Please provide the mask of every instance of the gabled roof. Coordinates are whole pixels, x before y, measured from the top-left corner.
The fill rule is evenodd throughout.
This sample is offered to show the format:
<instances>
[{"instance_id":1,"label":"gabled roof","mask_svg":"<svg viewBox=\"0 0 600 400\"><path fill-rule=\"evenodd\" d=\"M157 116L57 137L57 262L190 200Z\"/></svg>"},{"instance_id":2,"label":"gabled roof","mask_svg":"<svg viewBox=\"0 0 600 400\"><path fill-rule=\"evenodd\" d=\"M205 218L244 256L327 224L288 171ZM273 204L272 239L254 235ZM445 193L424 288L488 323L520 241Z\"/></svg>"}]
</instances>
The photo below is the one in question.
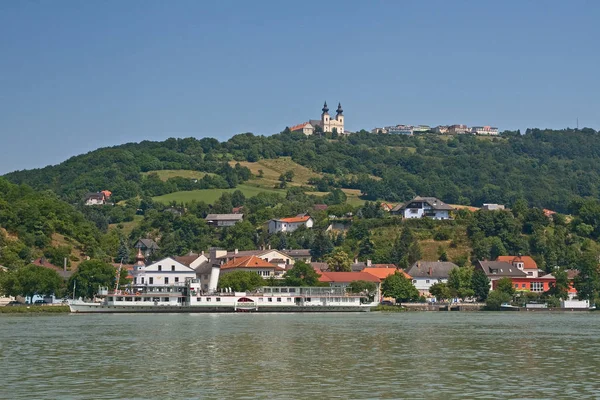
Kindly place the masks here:
<instances>
[{"instance_id":1,"label":"gabled roof","mask_svg":"<svg viewBox=\"0 0 600 400\"><path fill-rule=\"evenodd\" d=\"M103 200L105 199L105 195L103 193L99 192L97 193L89 193L85 195L86 200L92 199Z\"/></svg>"},{"instance_id":2,"label":"gabled roof","mask_svg":"<svg viewBox=\"0 0 600 400\"><path fill-rule=\"evenodd\" d=\"M477 263L487 276L497 276L520 277L528 277L527 273L526 273L512 265L511 263L502 261L477 261Z\"/></svg>"},{"instance_id":3,"label":"gabled roof","mask_svg":"<svg viewBox=\"0 0 600 400\"><path fill-rule=\"evenodd\" d=\"M320 282L331 282L348 283L360 280L379 283L380 279L374 275L364 272L321 272L321 276L319 279Z\"/></svg>"},{"instance_id":4,"label":"gabled roof","mask_svg":"<svg viewBox=\"0 0 600 400\"><path fill-rule=\"evenodd\" d=\"M310 125L311 129L312 128L314 127L308 122L304 122L299 124L298 124L294 126L290 127L290 131L297 131L303 129L306 125Z\"/></svg>"},{"instance_id":5,"label":"gabled roof","mask_svg":"<svg viewBox=\"0 0 600 400\"><path fill-rule=\"evenodd\" d=\"M382 280L393 274L398 273L402 274L409 279L413 278L401 269L391 268L385 268L369 267L362 270L362 272L371 274Z\"/></svg>"},{"instance_id":6,"label":"gabled roof","mask_svg":"<svg viewBox=\"0 0 600 400\"><path fill-rule=\"evenodd\" d=\"M412 202L424 202L428 204L435 210L441 210L441 211L445 210L450 211L454 210L454 208L438 199L434 197L423 197L417 196L409 201L403 204L397 205L399 206L394 207L393 211L396 211L404 209Z\"/></svg>"},{"instance_id":7,"label":"gabled roof","mask_svg":"<svg viewBox=\"0 0 600 400\"><path fill-rule=\"evenodd\" d=\"M160 248L159 247L155 241L151 239L139 239L135 246L137 248L141 248L143 247L147 249L157 250Z\"/></svg>"},{"instance_id":8,"label":"gabled roof","mask_svg":"<svg viewBox=\"0 0 600 400\"><path fill-rule=\"evenodd\" d=\"M287 250L282 250L280 251L290 257L310 257L311 255L311 250L309 249L291 249Z\"/></svg>"},{"instance_id":9,"label":"gabled roof","mask_svg":"<svg viewBox=\"0 0 600 400\"><path fill-rule=\"evenodd\" d=\"M274 221L289 223L302 223L306 222L313 217L309 216L311 215L304 215L300 216L293 217L278 219L274 219Z\"/></svg>"},{"instance_id":10,"label":"gabled roof","mask_svg":"<svg viewBox=\"0 0 600 400\"><path fill-rule=\"evenodd\" d=\"M511 263L512 264L518 262L522 262L524 265L524 269L526 269L537 270L538 268L537 264L533 258L529 256L523 256L517 255L519 256L498 256L496 261Z\"/></svg>"},{"instance_id":11,"label":"gabled roof","mask_svg":"<svg viewBox=\"0 0 600 400\"><path fill-rule=\"evenodd\" d=\"M451 262L444 262L438 261L434 262L424 261L417 261L406 271L411 277L416 278L424 278L447 279L449 276L449 272L454 268L458 268L458 266Z\"/></svg>"},{"instance_id":12,"label":"gabled roof","mask_svg":"<svg viewBox=\"0 0 600 400\"><path fill-rule=\"evenodd\" d=\"M210 221L230 221L234 220L238 221L243 219L243 214L208 214L205 219L205 220Z\"/></svg>"},{"instance_id":13,"label":"gabled roof","mask_svg":"<svg viewBox=\"0 0 600 400\"><path fill-rule=\"evenodd\" d=\"M65 279L70 277L73 273L72 271L65 271L64 269L54 265L49 262L44 258L42 257L31 262L31 264L38 266L44 267L56 271L59 275Z\"/></svg>"},{"instance_id":14,"label":"gabled roof","mask_svg":"<svg viewBox=\"0 0 600 400\"><path fill-rule=\"evenodd\" d=\"M324 262L313 262L309 265L316 271L320 273L323 271L326 271L328 268L328 263Z\"/></svg>"},{"instance_id":15,"label":"gabled roof","mask_svg":"<svg viewBox=\"0 0 600 400\"><path fill-rule=\"evenodd\" d=\"M227 263L223 265L221 265L220 269L245 268L272 268L278 270L284 270L284 269L273 264L256 256L250 256L235 258Z\"/></svg>"},{"instance_id":16,"label":"gabled roof","mask_svg":"<svg viewBox=\"0 0 600 400\"><path fill-rule=\"evenodd\" d=\"M175 256L174 259L182 264L183 264L189 267L192 263L202 256L201 254L187 254L189 255L181 256Z\"/></svg>"},{"instance_id":17,"label":"gabled roof","mask_svg":"<svg viewBox=\"0 0 600 400\"><path fill-rule=\"evenodd\" d=\"M145 270L148 271L154 271L154 267L157 266L162 265L160 266L165 265L165 268L169 268L167 267L173 265L178 265L186 272L193 271L195 270L190 267L180 262L171 257L166 257L162 259L145 266ZM167 272L170 270L166 269L162 271L160 272ZM190 271L186 271L186 269L188 270Z\"/></svg>"}]
</instances>

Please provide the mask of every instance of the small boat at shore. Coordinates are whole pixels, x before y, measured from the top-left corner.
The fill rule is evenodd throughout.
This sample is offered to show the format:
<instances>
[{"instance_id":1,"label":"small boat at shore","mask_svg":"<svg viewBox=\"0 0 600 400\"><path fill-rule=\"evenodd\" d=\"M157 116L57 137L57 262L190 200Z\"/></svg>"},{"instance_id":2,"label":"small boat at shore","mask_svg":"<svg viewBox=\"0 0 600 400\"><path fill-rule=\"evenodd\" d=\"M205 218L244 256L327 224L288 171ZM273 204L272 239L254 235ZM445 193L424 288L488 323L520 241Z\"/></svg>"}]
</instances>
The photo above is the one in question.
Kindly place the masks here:
<instances>
[{"instance_id":1,"label":"small boat at shore","mask_svg":"<svg viewBox=\"0 0 600 400\"><path fill-rule=\"evenodd\" d=\"M346 289L341 287L263 287L254 292L225 292L203 293L200 289L200 280L190 278L187 282L168 286L137 286L124 290L106 291L101 302L92 302L70 301L69 306L72 313L217 313L240 312L354 312L369 311L374 304L364 302L365 296L347 293Z\"/></svg>"}]
</instances>

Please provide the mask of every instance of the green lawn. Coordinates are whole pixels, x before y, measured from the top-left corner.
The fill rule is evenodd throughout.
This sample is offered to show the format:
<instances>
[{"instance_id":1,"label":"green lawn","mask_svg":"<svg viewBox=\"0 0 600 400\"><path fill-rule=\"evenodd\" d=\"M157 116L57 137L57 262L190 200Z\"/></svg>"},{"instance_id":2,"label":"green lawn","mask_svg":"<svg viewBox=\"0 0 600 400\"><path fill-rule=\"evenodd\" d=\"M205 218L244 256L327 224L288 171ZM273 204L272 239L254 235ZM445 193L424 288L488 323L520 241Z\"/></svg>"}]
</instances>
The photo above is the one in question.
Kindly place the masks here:
<instances>
[{"instance_id":1,"label":"green lawn","mask_svg":"<svg viewBox=\"0 0 600 400\"><path fill-rule=\"evenodd\" d=\"M232 193L236 190L241 190L246 197L252 197L262 192L275 193L285 196L286 191L277 189L270 189L251 186L242 184L233 189L206 189L190 191L180 191L161 196L154 197L153 200L166 204L175 201L179 203L187 203L194 200L199 201L203 201L209 204L214 203L223 193L227 192Z\"/></svg>"}]
</instances>

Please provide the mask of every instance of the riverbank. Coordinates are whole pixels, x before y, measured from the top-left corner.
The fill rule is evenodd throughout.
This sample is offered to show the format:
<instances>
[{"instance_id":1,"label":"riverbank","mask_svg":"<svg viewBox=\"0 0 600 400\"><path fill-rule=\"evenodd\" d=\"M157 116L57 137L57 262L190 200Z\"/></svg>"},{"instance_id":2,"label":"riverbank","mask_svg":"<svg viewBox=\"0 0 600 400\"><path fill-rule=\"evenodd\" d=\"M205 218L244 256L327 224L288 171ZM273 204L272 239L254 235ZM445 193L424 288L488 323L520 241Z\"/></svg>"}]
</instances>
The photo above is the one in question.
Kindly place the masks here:
<instances>
[{"instance_id":1,"label":"riverbank","mask_svg":"<svg viewBox=\"0 0 600 400\"><path fill-rule=\"evenodd\" d=\"M371 310L373 312L379 311L384 312L403 312L407 311L407 309L403 307L399 306L389 305L379 305L372 307Z\"/></svg>"},{"instance_id":2,"label":"riverbank","mask_svg":"<svg viewBox=\"0 0 600 400\"><path fill-rule=\"evenodd\" d=\"M70 311L69 306L64 305L52 306L44 305L46 306L34 305L24 305L20 306L14 306L0 307L0 314L10 314L33 313L69 313Z\"/></svg>"}]
</instances>

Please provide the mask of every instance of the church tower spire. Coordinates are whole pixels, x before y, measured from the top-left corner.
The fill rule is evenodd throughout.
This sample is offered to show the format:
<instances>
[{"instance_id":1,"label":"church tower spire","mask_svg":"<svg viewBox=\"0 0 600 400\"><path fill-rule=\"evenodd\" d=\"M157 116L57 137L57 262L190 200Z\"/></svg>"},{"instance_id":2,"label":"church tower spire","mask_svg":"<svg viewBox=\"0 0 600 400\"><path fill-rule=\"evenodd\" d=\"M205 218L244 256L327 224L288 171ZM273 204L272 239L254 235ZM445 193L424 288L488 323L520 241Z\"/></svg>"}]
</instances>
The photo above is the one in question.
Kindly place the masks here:
<instances>
[{"instance_id":1,"label":"church tower spire","mask_svg":"<svg viewBox=\"0 0 600 400\"><path fill-rule=\"evenodd\" d=\"M327 114L329 110L328 105L327 107L327 103L325 100L324 105L322 109L323 114Z\"/></svg>"},{"instance_id":2,"label":"church tower spire","mask_svg":"<svg viewBox=\"0 0 600 400\"><path fill-rule=\"evenodd\" d=\"M338 106L336 111L337 115L339 115L343 114L343 110L341 106L341 102L337 104L339 105Z\"/></svg>"}]
</instances>

